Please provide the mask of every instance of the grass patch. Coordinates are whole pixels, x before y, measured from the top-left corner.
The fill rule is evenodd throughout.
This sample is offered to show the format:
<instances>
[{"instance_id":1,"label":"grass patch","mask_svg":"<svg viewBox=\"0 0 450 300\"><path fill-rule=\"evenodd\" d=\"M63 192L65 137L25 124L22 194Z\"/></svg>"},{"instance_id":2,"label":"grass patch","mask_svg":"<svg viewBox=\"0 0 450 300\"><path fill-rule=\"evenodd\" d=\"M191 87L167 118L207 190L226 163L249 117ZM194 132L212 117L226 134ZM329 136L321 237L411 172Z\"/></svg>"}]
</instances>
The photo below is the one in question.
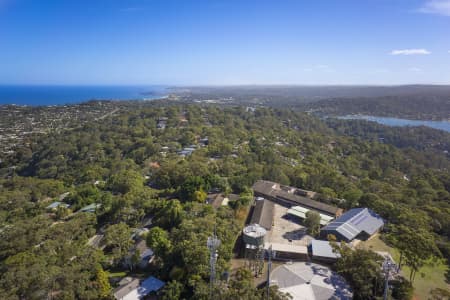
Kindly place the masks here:
<instances>
[{"instance_id":1,"label":"grass patch","mask_svg":"<svg viewBox=\"0 0 450 300\"><path fill-rule=\"evenodd\" d=\"M445 282L445 274L448 267L444 259L442 259L435 261L431 261L417 272L413 285L415 289L415 295L418 300L427 300L431 290L436 288L449 289L450 285ZM397 249L388 246L381 240L379 236L376 236L368 241L361 243L357 246L375 251L388 251L398 264L400 255ZM401 272L405 278L409 279L410 269L406 266L402 266L402 270Z\"/></svg>"},{"instance_id":2,"label":"grass patch","mask_svg":"<svg viewBox=\"0 0 450 300\"><path fill-rule=\"evenodd\" d=\"M126 272L120 271L118 272L108 272L108 276L109 278L120 277L124 277L128 274Z\"/></svg>"}]
</instances>

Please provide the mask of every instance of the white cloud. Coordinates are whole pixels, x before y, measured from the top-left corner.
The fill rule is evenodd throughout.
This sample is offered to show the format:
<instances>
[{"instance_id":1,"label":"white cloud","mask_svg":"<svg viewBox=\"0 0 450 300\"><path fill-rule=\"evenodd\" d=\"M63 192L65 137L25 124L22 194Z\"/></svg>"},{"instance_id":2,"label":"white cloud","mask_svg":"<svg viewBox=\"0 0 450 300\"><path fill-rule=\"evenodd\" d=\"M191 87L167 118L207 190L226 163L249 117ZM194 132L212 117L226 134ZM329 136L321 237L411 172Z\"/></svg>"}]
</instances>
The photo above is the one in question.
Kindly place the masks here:
<instances>
[{"instance_id":1,"label":"white cloud","mask_svg":"<svg viewBox=\"0 0 450 300\"><path fill-rule=\"evenodd\" d=\"M393 55L427 55L432 53L426 49L400 49L398 50L392 50L390 54Z\"/></svg>"},{"instance_id":2,"label":"white cloud","mask_svg":"<svg viewBox=\"0 0 450 300\"><path fill-rule=\"evenodd\" d=\"M419 12L424 13L435 14L447 16L450 16L450 0L427 0L423 5L422 7L418 9Z\"/></svg>"}]
</instances>

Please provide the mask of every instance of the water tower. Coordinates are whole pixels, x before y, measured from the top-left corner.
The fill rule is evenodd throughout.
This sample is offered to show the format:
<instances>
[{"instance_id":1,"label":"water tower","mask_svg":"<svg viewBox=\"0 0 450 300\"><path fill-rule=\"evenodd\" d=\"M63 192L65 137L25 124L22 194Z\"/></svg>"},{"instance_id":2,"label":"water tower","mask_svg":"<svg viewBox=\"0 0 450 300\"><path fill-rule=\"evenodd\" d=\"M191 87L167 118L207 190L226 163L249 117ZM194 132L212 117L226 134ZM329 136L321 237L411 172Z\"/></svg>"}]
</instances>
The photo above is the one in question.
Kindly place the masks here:
<instances>
[{"instance_id":1,"label":"water tower","mask_svg":"<svg viewBox=\"0 0 450 300\"><path fill-rule=\"evenodd\" d=\"M246 248L257 248L264 247L264 239L267 232L266 229L261 226L257 224L253 224L246 226L243 230L243 238L246 245Z\"/></svg>"},{"instance_id":2,"label":"water tower","mask_svg":"<svg viewBox=\"0 0 450 300\"><path fill-rule=\"evenodd\" d=\"M243 230L243 239L245 246L245 256L248 262L249 269L253 272L255 276L261 275L262 273L264 262L264 240L267 233L266 229L261 226L257 224L252 224L247 226Z\"/></svg>"}]
</instances>

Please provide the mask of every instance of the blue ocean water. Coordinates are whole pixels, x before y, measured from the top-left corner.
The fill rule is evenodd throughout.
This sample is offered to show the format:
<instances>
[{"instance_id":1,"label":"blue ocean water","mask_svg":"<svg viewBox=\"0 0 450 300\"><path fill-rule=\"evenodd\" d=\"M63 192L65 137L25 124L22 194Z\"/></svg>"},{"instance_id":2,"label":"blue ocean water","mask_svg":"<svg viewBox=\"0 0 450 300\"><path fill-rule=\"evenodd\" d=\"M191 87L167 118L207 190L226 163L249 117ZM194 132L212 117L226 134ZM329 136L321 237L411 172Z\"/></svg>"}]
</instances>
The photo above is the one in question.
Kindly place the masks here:
<instances>
[{"instance_id":1,"label":"blue ocean water","mask_svg":"<svg viewBox=\"0 0 450 300\"><path fill-rule=\"evenodd\" d=\"M44 105L57 105L70 104L93 100L146 100L160 98L167 95L168 91L166 86L41 86L19 85L0 85L0 104L10 104L35 106Z\"/></svg>"},{"instance_id":2,"label":"blue ocean water","mask_svg":"<svg viewBox=\"0 0 450 300\"><path fill-rule=\"evenodd\" d=\"M381 117L362 115L348 115L340 117L342 119L361 119L371 121L390 126L425 126L433 128L450 132L450 121L442 121L420 120L413 120L396 118L388 117Z\"/></svg>"}]
</instances>

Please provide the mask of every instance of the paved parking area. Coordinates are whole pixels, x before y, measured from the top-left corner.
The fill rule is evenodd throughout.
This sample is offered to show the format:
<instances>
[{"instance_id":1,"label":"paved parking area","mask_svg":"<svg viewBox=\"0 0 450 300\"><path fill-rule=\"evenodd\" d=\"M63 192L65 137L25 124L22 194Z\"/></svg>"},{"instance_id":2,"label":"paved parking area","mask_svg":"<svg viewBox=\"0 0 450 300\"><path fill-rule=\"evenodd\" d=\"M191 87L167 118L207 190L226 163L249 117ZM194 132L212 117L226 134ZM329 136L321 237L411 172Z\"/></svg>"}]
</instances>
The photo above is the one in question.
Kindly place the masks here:
<instances>
[{"instance_id":1,"label":"paved parking area","mask_svg":"<svg viewBox=\"0 0 450 300\"><path fill-rule=\"evenodd\" d=\"M292 245L301 246L307 246L313 238L306 234L306 228L302 225L300 223L298 219L294 217L287 214L288 209L280 205L275 204L274 209L274 219L272 229L267 236L267 242L272 243L288 244Z\"/></svg>"}]
</instances>

